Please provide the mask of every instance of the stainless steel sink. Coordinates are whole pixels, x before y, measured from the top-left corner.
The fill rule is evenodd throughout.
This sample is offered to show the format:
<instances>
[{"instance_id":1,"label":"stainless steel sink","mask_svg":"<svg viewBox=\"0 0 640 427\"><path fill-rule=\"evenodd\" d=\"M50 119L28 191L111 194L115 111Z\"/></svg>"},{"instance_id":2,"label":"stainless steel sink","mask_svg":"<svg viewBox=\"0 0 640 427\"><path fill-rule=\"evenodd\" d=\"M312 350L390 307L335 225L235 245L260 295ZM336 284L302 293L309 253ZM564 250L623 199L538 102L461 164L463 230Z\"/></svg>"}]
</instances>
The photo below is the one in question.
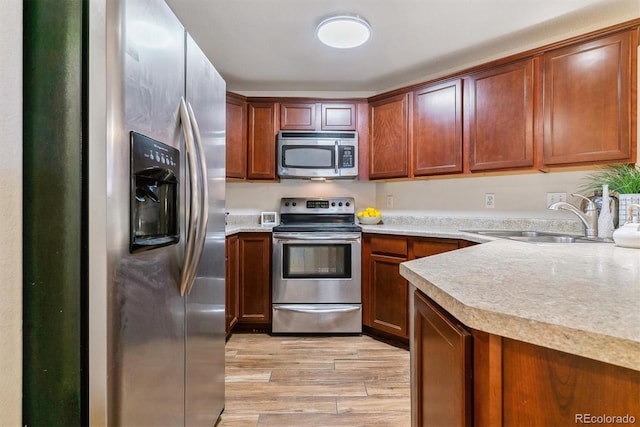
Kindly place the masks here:
<instances>
[{"instance_id":1,"label":"stainless steel sink","mask_svg":"<svg viewBox=\"0 0 640 427\"><path fill-rule=\"evenodd\" d=\"M608 239L590 238L568 234L537 231L519 230L462 230L460 231L471 233L492 237L503 238L518 241L532 243L613 243L613 241Z\"/></svg>"}]
</instances>

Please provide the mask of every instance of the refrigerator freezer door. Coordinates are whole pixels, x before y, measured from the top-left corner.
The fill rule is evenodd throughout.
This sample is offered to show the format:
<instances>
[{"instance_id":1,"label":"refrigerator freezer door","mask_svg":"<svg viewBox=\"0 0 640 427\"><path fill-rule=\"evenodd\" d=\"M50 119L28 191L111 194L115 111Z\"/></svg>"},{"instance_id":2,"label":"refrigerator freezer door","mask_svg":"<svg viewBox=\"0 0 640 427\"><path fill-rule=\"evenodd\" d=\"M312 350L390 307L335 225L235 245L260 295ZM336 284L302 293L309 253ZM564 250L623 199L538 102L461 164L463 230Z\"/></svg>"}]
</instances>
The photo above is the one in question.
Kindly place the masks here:
<instances>
[{"instance_id":1,"label":"refrigerator freezer door","mask_svg":"<svg viewBox=\"0 0 640 427\"><path fill-rule=\"evenodd\" d=\"M115 57L108 57L107 89L109 110L107 120L110 133L107 149L108 293L108 412L108 425L140 426L147 425L184 425L184 411L185 303L178 290L182 244L168 246L137 254L129 254L130 153L129 132L135 131L180 150L181 138L178 116L179 102L184 93L184 28L163 0L128 0L110 3L108 7L117 8L115 19L109 21L108 28L114 35L108 38L108 47ZM184 197L180 197L180 206L185 206ZM179 240L184 242L184 233Z\"/></svg>"},{"instance_id":2,"label":"refrigerator freezer door","mask_svg":"<svg viewBox=\"0 0 640 427\"><path fill-rule=\"evenodd\" d=\"M225 281L225 230L224 218L225 196L225 170L226 84L193 40L187 34L187 65L186 88L187 102L192 108L200 133L207 170L208 206L207 231L199 267L191 290L187 293L186 328L186 415L185 424L191 426L212 426L224 407Z\"/></svg>"}]
</instances>

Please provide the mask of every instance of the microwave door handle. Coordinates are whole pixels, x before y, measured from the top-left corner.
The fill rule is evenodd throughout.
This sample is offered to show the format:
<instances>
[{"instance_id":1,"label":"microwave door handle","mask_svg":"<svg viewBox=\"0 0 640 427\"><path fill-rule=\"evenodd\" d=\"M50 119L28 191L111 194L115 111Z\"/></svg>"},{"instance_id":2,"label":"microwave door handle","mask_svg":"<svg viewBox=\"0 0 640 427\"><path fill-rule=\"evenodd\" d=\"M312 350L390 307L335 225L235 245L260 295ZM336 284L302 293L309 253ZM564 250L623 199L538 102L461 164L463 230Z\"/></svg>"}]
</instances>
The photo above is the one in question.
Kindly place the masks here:
<instances>
[{"instance_id":1,"label":"microwave door handle","mask_svg":"<svg viewBox=\"0 0 640 427\"><path fill-rule=\"evenodd\" d=\"M197 165L195 154L195 145L193 139L193 133L186 105L184 98L181 98L179 111L180 113L181 124L185 140L189 178L189 196L190 202L187 228L186 235L186 244L179 286L180 295L184 296L186 290L190 287L189 280L193 263L195 247L196 230L198 221L199 211L197 192L198 188L197 175L196 171Z\"/></svg>"},{"instance_id":2,"label":"microwave door handle","mask_svg":"<svg viewBox=\"0 0 640 427\"><path fill-rule=\"evenodd\" d=\"M204 248L204 244L207 232L208 214L208 177L206 163L200 130L194 113L190 103L187 106L189 116L195 138L195 151L197 159L199 188L198 193L200 205L199 218L195 240L194 248L193 261L188 283L187 294L190 292L195 282L196 275L199 268Z\"/></svg>"},{"instance_id":3,"label":"microwave door handle","mask_svg":"<svg viewBox=\"0 0 640 427\"><path fill-rule=\"evenodd\" d=\"M337 140L335 140L334 150L335 154L335 173L337 177L339 174L339 141Z\"/></svg>"}]
</instances>

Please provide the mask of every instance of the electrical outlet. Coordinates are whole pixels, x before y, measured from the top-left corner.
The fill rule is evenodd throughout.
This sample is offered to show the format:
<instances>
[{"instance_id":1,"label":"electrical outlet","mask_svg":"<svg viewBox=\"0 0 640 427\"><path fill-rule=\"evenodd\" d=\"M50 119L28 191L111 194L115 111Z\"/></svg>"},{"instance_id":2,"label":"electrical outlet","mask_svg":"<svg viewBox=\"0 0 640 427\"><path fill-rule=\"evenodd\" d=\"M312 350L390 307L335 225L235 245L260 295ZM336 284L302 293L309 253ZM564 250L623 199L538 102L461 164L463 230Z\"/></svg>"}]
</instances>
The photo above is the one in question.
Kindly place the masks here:
<instances>
[{"instance_id":1,"label":"electrical outlet","mask_svg":"<svg viewBox=\"0 0 640 427\"><path fill-rule=\"evenodd\" d=\"M495 206L496 199L495 198L495 194L493 193L486 193L485 196L485 208L494 208Z\"/></svg>"},{"instance_id":2,"label":"electrical outlet","mask_svg":"<svg viewBox=\"0 0 640 427\"><path fill-rule=\"evenodd\" d=\"M567 193L561 192L552 192L548 193L547 193L546 197L547 201L547 207L554 203L559 202L561 201L566 202L567 198Z\"/></svg>"},{"instance_id":3,"label":"electrical outlet","mask_svg":"<svg viewBox=\"0 0 640 427\"><path fill-rule=\"evenodd\" d=\"M387 195L386 198L386 208L393 208L394 203L394 199L393 195Z\"/></svg>"}]
</instances>

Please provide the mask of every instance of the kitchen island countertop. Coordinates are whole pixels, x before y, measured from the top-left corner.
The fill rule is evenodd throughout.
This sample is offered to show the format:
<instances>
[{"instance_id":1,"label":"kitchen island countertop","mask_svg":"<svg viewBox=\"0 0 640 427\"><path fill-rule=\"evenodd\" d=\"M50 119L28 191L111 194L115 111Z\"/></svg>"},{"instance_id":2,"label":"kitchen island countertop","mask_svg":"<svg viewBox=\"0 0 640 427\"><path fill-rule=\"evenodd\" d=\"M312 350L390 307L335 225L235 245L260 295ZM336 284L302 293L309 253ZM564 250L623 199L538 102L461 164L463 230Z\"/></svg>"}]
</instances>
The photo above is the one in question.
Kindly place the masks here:
<instances>
[{"instance_id":1,"label":"kitchen island countertop","mask_svg":"<svg viewBox=\"0 0 640 427\"><path fill-rule=\"evenodd\" d=\"M536 244L497 239L488 243L406 262L400 265L400 274L416 287L468 327L498 335L640 371L640 250L623 248L608 243ZM456 236L463 239L469 233L460 233Z\"/></svg>"}]
</instances>

